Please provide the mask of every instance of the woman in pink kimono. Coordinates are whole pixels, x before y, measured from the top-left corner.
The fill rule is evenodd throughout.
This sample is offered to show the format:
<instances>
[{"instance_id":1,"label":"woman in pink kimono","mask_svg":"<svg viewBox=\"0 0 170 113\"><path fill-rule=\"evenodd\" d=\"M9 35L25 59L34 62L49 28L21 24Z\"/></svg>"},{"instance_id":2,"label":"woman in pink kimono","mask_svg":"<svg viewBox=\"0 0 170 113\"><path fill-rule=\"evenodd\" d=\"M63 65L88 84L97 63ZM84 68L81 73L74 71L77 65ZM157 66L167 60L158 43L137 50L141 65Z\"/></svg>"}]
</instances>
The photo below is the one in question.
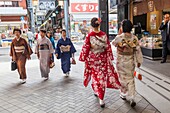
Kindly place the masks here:
<instances>
[{"instance_id":1,"label":"woman in pink kimono","mask_svg":"<svg viewBox=\"0 0 170 113\"><path fill-rule=\"evenodd\" d=\"M92 79L92 87L96 96L99 98L99 102L101 107L105 107L104 99L105 89L108 88L112 88L119 89L120 87L120 82L119 84L117 73L116 73L112 63L113 57L111 48L109 40L107 36L104 32L100 31L100 19L94 18L91 21L91 26L93 27L93 31L86 37L85 42L82 49L79 60L83 62L85 62L84 81L84 85L86 88L88 84L91 79Z\"/></svg>"},{"instance_id":2,"label":"woman in pink kimono","mask_svg":"<svg viewBox=\"0 0 170 113\"><path fill-rule=\"evenodd\" d=\"M130 104L133 108L136 104L134 100L135 93L134 70L135 72L135 64L139 68L143 60L143 58L140 46L139 47L138 39L135 35L131 34L131 29L132 31L133 26L130 20L124 20L122 24L122 28L123 32L122 34L116 36L114 40L113 39L112 44L116 46L117 48L117 61L116 65L118 74L119 74L119 78L122 88L121 87L121 92L120 97L124 100L126 100L127 96L130 101Z\"/></svg>"}]
</instances>

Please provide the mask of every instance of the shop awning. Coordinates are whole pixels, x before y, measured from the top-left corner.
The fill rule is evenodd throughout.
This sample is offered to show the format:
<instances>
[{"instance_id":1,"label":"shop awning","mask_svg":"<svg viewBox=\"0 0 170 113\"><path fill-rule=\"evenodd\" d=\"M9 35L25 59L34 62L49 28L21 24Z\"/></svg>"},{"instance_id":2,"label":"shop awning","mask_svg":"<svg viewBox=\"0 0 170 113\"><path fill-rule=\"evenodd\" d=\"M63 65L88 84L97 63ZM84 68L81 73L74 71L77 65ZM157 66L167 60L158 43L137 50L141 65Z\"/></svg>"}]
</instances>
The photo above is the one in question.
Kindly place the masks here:
<instances>
[{"instance_id":1,"label":"shop awning","mask_svg":"<svg viewBox=\"0 0 170 113\"><path fill-rule=\"evenodd\" d=\"M23 9L22 7L0 7L0 15L3 16L20 16L27 15L27 9Z\"/></svg>"}]
</instances>

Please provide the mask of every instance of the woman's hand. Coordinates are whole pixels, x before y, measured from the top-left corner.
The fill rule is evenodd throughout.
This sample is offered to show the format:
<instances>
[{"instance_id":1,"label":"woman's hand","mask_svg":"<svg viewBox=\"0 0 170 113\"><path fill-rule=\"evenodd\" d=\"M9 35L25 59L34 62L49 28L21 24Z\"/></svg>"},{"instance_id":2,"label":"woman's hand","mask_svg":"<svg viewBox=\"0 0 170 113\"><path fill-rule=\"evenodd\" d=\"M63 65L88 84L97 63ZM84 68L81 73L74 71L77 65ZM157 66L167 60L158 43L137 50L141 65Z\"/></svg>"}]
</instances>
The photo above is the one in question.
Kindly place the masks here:
<instances>
[{"instance_id":1,"label":"woman's hand","mask_svg":"<svg viewBox=\"0 0 170 113\"><path fill-rule=\"evenodd\" d=\"M58 56L58 54L56 54L56 59Z\"/></svg>"},{"instance_id":2,"label":"woman's hand","mask_svg":"<svg viewBox=\"0 0 170 113\"><path fill-rule=\"evenodd\" d=\"M30 56L26 57L29 59L27 60L31 60L31 57Z\"/></svg>"},{"instance_id":3,"label":"woman's hand","mask_svg":"<svg viewBox=\"0 0 170 113\"><path fill-rule=\"evenodd\" d=\"M138 63L137 66L138 68L141 67L141 63Z\"/></svg>"}]
</instances>

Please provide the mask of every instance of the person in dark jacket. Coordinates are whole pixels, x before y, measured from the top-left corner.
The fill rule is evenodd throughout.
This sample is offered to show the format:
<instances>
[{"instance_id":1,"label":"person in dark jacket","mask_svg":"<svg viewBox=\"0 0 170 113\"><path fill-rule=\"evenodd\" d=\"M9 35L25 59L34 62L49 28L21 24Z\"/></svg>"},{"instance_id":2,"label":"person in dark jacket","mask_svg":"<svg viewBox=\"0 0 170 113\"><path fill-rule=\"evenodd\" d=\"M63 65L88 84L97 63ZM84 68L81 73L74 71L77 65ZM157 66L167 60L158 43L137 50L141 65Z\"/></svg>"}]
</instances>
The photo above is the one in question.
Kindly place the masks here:
<instances>
[{"instance_id":1,"label":"person in dark jacket","mask_svg":"<svg viewBox=\"0 0 170 113\"><path fill-rule=\"evenodd\" d=\"M162 58L162 59L161 63L165 63L167 59L168 51L169 49L170 51L170 15L169 14L165 14L164 17L164 19L159 29L161 30L162 39L163 43Z\"/></svg>"}]
</instances>

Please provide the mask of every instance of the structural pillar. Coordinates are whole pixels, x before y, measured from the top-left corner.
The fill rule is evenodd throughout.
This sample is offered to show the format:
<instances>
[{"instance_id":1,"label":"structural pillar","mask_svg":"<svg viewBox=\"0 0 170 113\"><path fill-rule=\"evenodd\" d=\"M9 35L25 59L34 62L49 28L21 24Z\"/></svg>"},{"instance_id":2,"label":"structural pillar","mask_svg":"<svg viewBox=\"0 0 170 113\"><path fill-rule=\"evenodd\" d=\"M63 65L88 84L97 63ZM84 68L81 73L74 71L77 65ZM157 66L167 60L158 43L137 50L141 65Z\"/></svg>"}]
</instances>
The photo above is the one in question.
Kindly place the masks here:
<instances>
[{"instance_id":1,"label":"structural pillar","mask_svg":"<svg viewBox=\"0 0 170 113\"><path fill-rule=\"evenodd\" d=\"M35 30L35 26L34 13L33 9L32 0L27 0L27 3L28 9L30 13L31 26L31 30L34 34Z\"/></svg>"},{"instance_id":2,"label":"structural pillar","mask_svg":"<svg viewBox=\"0 0 170 113\"><path fill-rule=\"evenodd\" d=\"M109 36L109 32L108 21L109 17L108 19L109 15L108 10L108 0L98 0L99 6L99 18L101 18L101 20L102 20L100 29L103 31Z\"/></svg>"},{"instance_id":3,"label":"structural pillar","mask_svg":"<svg viewBox=\"0 0 170 113\"><path fill-rule=\"evenodd\" d=\"M66 32L66 36L69 37L69 15L68 4L68 0L64 0L64 16L65 24Z\"/></svg>"}]
</instances>

